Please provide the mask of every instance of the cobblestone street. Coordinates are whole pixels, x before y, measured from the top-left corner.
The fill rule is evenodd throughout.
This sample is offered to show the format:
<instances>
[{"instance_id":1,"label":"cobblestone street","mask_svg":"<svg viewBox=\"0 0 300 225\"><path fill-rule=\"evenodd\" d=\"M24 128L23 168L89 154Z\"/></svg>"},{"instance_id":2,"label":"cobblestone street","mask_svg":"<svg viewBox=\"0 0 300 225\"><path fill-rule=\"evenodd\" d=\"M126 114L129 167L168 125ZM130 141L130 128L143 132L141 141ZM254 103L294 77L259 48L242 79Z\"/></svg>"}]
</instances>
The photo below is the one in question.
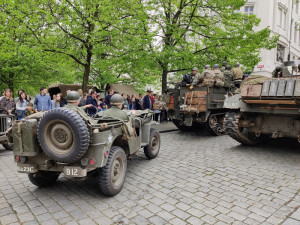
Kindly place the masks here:
<instances>
[{"instance_id":1,"label":"cobblestone street","mask_svg":"<svg viewBox=\"0 0 300 225\"><path fill-rule=\"evenodd\" d=\"M29 182L27 174L18 173L11 152L0 149L0 224L85 224L89 225L96 224L215 224L300 224L300 156L299 145L296 140L273 140L268 144L254 148L242 146L228 136L212 137L205 133L182 133L178 131L161 134L162 142L161 150L158 158L150 161L143 154L128 163L128 174L122 191L116 197L106 197L99 193L96 179L77 182L68 179L61 176L56 186L44 188L38 188Z\"/></svg>"}]
</instances>

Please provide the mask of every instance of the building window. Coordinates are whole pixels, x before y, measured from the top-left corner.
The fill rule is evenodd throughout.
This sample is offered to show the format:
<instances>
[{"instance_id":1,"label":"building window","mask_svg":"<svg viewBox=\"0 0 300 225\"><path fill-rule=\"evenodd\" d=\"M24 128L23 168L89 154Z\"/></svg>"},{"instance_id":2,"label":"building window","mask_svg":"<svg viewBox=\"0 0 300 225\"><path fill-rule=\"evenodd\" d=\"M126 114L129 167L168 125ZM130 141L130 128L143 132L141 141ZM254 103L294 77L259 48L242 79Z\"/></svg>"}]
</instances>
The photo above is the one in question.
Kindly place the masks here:
<instances>
[{"instance_id":1,"label":"building window","mask_svg":"<svg viewBox=\"0 0 300 225\"><path fill-rule=\"evenodd\" d=\"M245 6L244 10L244 14L249 15L253 15L254 7L255 6Z\"/></svg>"},{"instance_id":2,"label":"building window","mask_svg":"<svg viewBox=\"0 0 300 225\"><path fill-rule=\"evenodd\" d=\"M277 48L276 61L279 62L283 63L285 58L285 47L283 45L279 44L277 44Z\"/></svg>"},{"instance_id":3,"label":"building window","mask_svg":"<svg viewBox=\"0 0 300 225\"><path fill-rule=\"evenodd\" d=\"M283 28L284 30L286 27L286 23L287 11L281 7L279 7L279 26Z\"/></svg>"}]
</instances>

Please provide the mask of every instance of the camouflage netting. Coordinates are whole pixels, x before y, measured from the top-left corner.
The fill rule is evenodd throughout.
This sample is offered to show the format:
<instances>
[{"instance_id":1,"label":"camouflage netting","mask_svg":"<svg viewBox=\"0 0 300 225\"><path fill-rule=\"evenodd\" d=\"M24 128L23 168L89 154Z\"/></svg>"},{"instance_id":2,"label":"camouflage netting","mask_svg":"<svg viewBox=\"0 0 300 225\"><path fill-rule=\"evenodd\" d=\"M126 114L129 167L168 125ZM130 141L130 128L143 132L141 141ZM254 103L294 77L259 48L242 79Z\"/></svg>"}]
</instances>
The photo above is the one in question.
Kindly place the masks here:
<instances>
[{"instance_id":1,"label":"camouflage netting","mask_svg":"<svg viewBox=\"0 0 300 225\"><path fill-rule=\"evenodd\" d=\"M271 78L263 76L257 75L254 75L250 76L244 80L243 81L240 86L241 87L234 92L238 93L242 92L241 91L242 86L245 85L263 84L265 80L271 79Z\"/></svg>"}]
</instances>

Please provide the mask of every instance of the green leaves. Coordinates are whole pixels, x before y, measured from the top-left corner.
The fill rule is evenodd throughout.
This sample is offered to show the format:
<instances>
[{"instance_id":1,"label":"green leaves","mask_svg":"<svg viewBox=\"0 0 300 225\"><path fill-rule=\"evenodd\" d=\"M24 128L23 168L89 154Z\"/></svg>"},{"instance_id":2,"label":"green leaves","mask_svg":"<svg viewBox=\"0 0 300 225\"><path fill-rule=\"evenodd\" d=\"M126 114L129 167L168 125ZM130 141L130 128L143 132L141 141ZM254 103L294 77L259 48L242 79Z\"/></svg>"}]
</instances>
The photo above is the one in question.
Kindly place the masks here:
<instances>
[{"instance_id":1,"label":"green leaves","mask_svg":"<svg viewBox=\"0 0 300 225\"><path fill-rule=\"evenodd\" d=\"M85 88L88 83L95 84L100 88L104 88L106 84L120 81L133 84L141 90L147 85L162 83L163 91L167 86L168 73L173 72L180 74L194 66L201 68L203 65L219 63L226 57L231 64L238 62L250 69L259 61L259 53L262 48L270 49L276 46L278 37L270 37L270 32L268 28L254 33L253 28L259 24L260 20L253 15L245 15L237 11L245 4L245 0L152 0L146 1L124 0L0 0L0 61L4 67L0 69L1 89L13 81L16 87L23 86L28 88L34 85L38 86L58 82L82 82Z\"/></svg>"}]
</instances>

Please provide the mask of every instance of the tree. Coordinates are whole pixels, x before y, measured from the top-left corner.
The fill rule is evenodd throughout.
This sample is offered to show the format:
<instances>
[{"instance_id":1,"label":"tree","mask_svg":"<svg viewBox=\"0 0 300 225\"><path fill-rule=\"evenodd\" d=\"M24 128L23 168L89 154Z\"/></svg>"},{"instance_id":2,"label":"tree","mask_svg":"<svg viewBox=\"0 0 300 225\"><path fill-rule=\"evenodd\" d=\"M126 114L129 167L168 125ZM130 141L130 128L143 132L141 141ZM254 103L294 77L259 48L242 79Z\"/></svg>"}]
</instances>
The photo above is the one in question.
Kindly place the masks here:
<instances>
[{"instance_id":1,"label":"tree","mask_svg":"<svg viewBox=\"0 0 300 225\"><path fill-rule=\"evenodd\" d=\"M64 62L59 61L51 54L46 54L38 47L33 44L31 34L23 25L23 24L14 13L9 13L11 5L7 4L7 0L5 3L1 2L0 19L0 65L1 63L0 72L0 89L10 88L13 91L20 88L25 90L30 94L35 94L39 87L45 85L52 81L61 80L61 81L70 79L74 80L73 74L68 69L70 66ZM59 76L64 75L62 80Z\"/></svg>"},{"instance_id":2,"label":"tree","mask_svg":"<svg viewBox=\"0 0 300 225\"><path fill-rule=\"evenodd\" d=\"M133 0L129 1L101 0L84 0L80 1L74 0L15 0L10 3L13 7L10 13L14 13L32 35L35 39L35 45L39 46L43 51L66 56L70 58L79 66L77 69L83 72L83 90L86 91L90 73L101 75L103 66L100 64L107 59L112 59L126 55L133 51L132 49L138 47L137 43L134 43L138 33L139 27L144 21L139 13L143 13L143 10L139 10L140 5ZM104 69L108 70L111 68L107 67Z\"/></svg>"},{"instance_id":3,"label":"tree","mask_svg":"<svg viewBox=\"0 0 300 225\"><path fill-rule=\"evenodd\" d=\"M259 62L259 53L261 48L265 48L270 49L276 46L278 37L270 37L270 28L265 28L258 32L253 32L253 27L258 25L261 20L252 15L248 16L237 11L247 2L244 0L151 0L146 2L149 20L153 27L149 31L153 37L152 45L148 47L151 49L151 58L155 60L161 72L162 80L162 91L167 90L167 79L168 73L181 71L189 69L196 65L219 63L226 57L231 62L239 62L248 67L252 67Z\"/></svg>"}]
</instances>

